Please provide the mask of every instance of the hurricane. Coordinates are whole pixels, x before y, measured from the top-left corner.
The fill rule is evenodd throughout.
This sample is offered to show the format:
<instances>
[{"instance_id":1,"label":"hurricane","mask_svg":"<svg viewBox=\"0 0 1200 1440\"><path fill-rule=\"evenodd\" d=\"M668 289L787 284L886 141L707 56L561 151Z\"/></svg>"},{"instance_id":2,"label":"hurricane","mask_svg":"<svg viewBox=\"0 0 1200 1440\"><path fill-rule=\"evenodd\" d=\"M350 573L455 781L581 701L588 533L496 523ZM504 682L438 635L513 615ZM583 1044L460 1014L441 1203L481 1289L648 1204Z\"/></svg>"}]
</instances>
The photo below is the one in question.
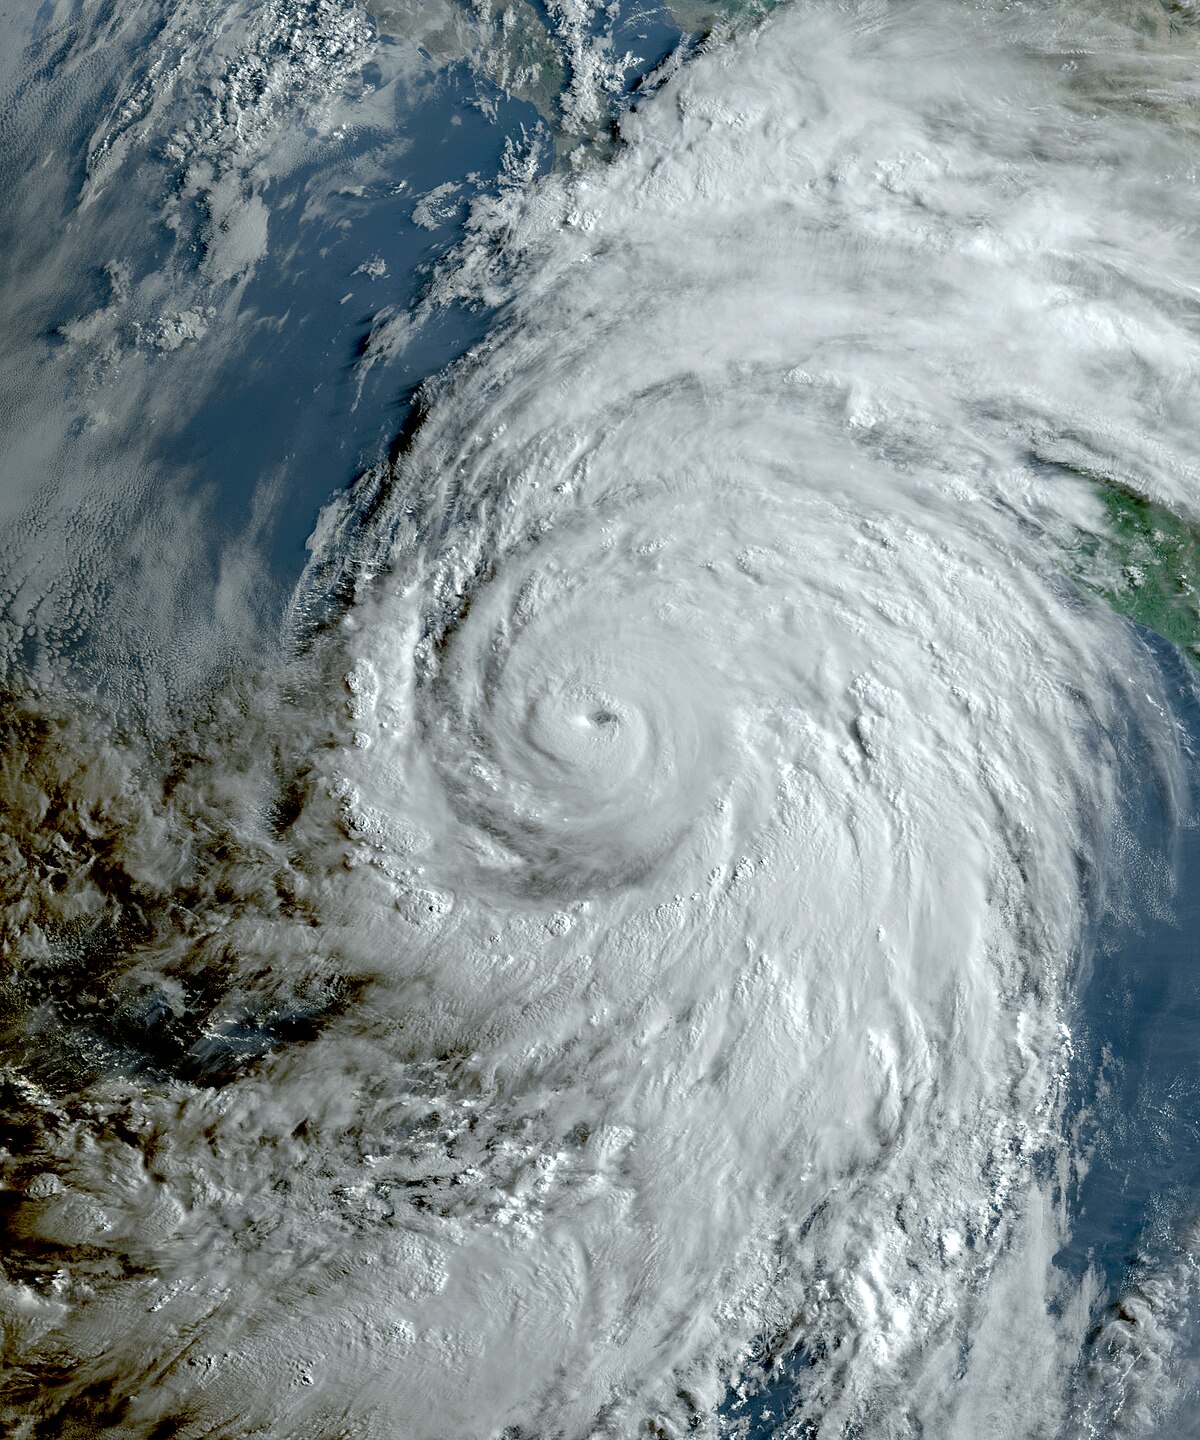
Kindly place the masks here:
<instances>
[{"instance_id":1,"label":"hurricane","mask_svg":"<svg viewBox=\"0 0 1200 1440\"><path fill-rule=\"evenodd\" d=\"M1189 822L1187 687L1110 593L1145 586L1111 538L1114 502L1198 520L1195 30L1149 29L1114 8L818 2L720 27L635 90L607 141L476 200L412 309L372 332L361 374L458 304L487 310L484 335L415 390L400 439L323 508L270 655L238 661L165 727L70 704L48 661L34 687L9 662L5 815L7 1209L13 1259L4 1282L6 1401L13 1435L566 1440L604 1435L1062 1437L1176 1434L1196 1376L1188 1357L1193 1231L1112 1310L1097 1265L1064 1268L1082 1174L1076 1016L1105 916L1171 903L1171 884L1139 826L1130 757L1173 828Z\"/></svg>"}]
</instances>

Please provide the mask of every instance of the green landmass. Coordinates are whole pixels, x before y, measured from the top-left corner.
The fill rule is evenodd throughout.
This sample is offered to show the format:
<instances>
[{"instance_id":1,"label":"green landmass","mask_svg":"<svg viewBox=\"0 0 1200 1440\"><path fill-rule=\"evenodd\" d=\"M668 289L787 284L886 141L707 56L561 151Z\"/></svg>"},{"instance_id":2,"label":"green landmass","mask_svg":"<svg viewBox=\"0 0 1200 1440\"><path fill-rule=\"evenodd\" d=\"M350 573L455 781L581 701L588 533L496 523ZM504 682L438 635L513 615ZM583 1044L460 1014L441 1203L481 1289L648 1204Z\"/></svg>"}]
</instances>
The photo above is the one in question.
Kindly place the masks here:
<instances>
[{"instance_id":1,"label":"green landmass","mask_svg":"<svg viewBox=\"0 0 1200 1440\"><path fill-rule=\"evenodd\" d=\"M1105 511L1106 533L1084 535L1072 560L1072 569L1077 579L1122 614L1173 643L1200 669L1200 538L1195 529L1167 508L1112 482L1102 484L1099 495Z\"/></svg>"}]
</instances>

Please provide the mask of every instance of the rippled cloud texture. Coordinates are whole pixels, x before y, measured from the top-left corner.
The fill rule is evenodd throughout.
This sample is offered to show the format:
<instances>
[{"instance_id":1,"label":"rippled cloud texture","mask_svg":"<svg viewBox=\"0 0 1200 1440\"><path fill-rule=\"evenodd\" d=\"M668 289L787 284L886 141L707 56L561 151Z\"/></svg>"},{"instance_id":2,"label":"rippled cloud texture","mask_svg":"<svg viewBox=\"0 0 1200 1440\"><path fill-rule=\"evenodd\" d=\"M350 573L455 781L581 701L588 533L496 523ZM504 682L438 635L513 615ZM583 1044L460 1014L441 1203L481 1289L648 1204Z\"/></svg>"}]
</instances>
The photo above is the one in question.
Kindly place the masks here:
<instances>
[{"instance_id":1,"label":"rippled cloud texture","mask_svg":"<svg viewBox=\"0 0 1200 1440\"><path fill-rule=\"evenodd\" d=\"M10 826L39 862L9 867L13 947L84 996L65 1027L10 985L15 1226L22 1265L5 1291L18 1435L511 1437L710 1433L893 1436L1148 1434L1188 1378L1157 1362L1155 1305L1140 1316L1141 1367L1084 1357L1096 1288L1056 1270L1073 1159L1064 1102L1071 990L1097 906L1118 902L1131 865L1120 757L1136 742L1168 797L1182 785L1177 735L1151 657L1126 623L1063 578L1062 547L1101 520L1093 482L1114 481L1196 515L1193 52L1146 48L1104 17L920 6L797 6L700 55L623 120L617 155L482 203L428 301L473 295L501 307L488 341L428 389L401 456L326 509L291 616L298 642L282 672L232 688L173 746L104 740L42 708L13 722Z\"/></svg>"}]
</instances>

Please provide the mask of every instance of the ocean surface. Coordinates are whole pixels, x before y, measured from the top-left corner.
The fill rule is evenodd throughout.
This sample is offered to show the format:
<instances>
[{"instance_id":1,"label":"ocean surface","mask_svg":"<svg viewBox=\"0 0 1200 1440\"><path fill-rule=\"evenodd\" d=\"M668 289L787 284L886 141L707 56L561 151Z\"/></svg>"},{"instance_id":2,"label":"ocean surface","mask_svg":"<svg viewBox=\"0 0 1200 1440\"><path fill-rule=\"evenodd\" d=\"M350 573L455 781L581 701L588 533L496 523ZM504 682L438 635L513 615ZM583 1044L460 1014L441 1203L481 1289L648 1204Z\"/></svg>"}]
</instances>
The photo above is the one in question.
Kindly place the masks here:
<instances>
[{"instance_id":1,"label":"ocean surface","mask_svg":"<svg viewBox=\"0 0 1200 1440\"><path fill-rule=\"evenodd\" d=\"M0 9L0 885L1 1428L17 1437L428 1437L1185 1437L1200 1434L1200 686L1196 17L1175 5L614 4L295 0L62 3Z\"/></svg>"}]
</instances>

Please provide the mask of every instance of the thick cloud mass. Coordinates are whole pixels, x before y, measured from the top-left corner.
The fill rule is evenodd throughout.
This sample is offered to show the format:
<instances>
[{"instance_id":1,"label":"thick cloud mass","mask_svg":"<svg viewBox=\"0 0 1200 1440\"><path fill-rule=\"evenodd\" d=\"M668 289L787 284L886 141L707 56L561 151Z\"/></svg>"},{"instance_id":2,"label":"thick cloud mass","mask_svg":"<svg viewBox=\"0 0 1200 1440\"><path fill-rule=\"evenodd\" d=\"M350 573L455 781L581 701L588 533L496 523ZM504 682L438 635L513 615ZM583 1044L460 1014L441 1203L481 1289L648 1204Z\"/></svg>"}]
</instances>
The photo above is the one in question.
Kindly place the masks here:
<instances>
[{"instance_id":1,"label":"thick cloud mass","mask_svg":"<svg viewBox=\"0 0 1200 1440\"><path fill-rule=\"evenodd\" d=\"M1195 347L1186 96L1161 55L1150 95L1119 31L1055 39L1032 14L995 23L970 10L800 8L701 58L629 117L615 162L495 203L444 284L509 297L489 343L435 388L403 457L326 514L297 616L317 614L320 588L355 594L341 621L318 631L269 726L284 734L300 798L266 830L230 803L211 869L275 876L235 905L215 880L191 904L226 907L229 966L330 996L315 1036L210 1087L186 1077L134 1092L104 1082L28 1195L128 1260L90 1289L28 1300L27 1335L118 1393L102 1434L242 1435L579 1436L730 1428L771 1366L792 1376L774 1407L780 1435L1067 1434L1090 1403L1072 1384L1091 1296L1055 1280L1067 1157L1060 1112L1070 981L1122 836L1117 751L1136 732L1169 789L1176 761L1151 665L1122 621L1076 595L1053 567L1060 539L1095 518L1084 474L1115 478L1192 509ZM178 974L183 945L156 938L145 973ZM134 1118L99 1136L104 1105Z\"/></svg>"}]
</instances>

